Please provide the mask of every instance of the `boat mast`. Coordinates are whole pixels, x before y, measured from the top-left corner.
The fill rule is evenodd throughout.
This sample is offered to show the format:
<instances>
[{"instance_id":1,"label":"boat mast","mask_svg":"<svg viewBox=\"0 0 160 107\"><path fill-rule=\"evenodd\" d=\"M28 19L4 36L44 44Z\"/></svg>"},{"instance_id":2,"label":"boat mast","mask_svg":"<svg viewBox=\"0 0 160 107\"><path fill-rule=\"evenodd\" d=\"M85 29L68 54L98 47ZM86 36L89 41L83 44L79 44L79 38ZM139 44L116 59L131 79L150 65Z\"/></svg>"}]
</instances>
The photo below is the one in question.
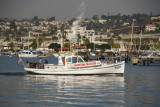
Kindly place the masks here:
<instances>
[{"instance_id":1,"label":"boat mast","mask_svg":"<svg viewBox=\"0 0 160 107\"><path fill-rule=\"evenodd\" d=\"M30 30L29 32L28 43L28 51L29 49L29 42L30 34Z\"/></svg>"},{"instance_id":2,"label":"boat mast","mask_svg":"<svg viewBox=\"0 0 160 107\"><path fill-rule=\"evenodd\" d=\"M140 53L141 43L142 33L142 29L141 31L140 38L139 50Z\"/></svg>"},{"instance_id":3,"label":"boat mast","mask_svg":"<svg viewBox=\"0 0 160 107\"><path fill-rule=\"evenodd\" d=\"M62 52L62 34L61 36L61 54Z\"/></svg>"},{"instance_id":4,"label":"boat mast","mask_svg":"<svg viewBox=\"0 0 160 107\"><path fill-rule=\"evenodd\" d=\"M132 52L133 44L133 23L132 21L132 26L131 39L131 49L130 49Z\"/></svg>"},{"instance_id":5,"label":"boat mast","mask_svg":"<svg viewBox=\"0 0 160 107\"><path fill-rule=\"evenodd\" d=\"M39 39L39 35L38 33L37 44L37 48L38 50L38 46L39 42L38 43ZM36 50L36 52L37 52L37 51Z\"/></svg>"}]
</instances>

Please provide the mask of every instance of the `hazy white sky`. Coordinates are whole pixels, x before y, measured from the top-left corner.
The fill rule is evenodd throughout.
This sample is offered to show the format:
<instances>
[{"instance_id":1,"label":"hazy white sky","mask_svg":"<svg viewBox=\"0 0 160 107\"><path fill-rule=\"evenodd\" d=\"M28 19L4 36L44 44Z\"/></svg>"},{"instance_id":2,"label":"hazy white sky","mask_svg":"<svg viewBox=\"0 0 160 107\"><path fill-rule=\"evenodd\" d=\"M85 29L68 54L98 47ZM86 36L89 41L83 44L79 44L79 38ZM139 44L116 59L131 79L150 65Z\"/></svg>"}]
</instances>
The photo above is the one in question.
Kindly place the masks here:
<instances>
[{"instance_id":1,"label":"hazy white sky","mask_svg":"<svg viewBox=\"0 0 160 107\"><path fill-rule=\"evenodd\" d=\"M120 13L121 14L125 14L130 15L134 13L144 13L149 14L152 10L153 14L160 14L160 0L0 0L0 17L15 18L21 18L19 19L26 18L32 18L35 16L37 16L41 18L48 18L54 16L56 17L56 20L64 20L65 18L68 20L69 20L78 16L79 16L80 12L79 11L79 7L82 2L85 2L86 6L85 11L85 18L90 18L94 15L98 15L100 16L103 14L107 15L108 13L112 14L116 14Z\"/></svg>"}]
</instances>

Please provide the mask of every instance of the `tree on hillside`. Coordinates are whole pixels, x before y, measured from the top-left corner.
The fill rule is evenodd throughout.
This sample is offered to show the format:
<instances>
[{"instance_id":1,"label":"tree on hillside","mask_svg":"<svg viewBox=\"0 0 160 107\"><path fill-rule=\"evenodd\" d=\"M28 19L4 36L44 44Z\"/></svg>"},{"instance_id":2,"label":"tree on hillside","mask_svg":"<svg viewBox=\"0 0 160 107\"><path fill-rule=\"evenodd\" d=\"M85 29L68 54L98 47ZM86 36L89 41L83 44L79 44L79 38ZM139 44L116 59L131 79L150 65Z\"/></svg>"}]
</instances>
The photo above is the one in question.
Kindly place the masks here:
<instances>
[{"instance_id":1,"label":"tree on hillside","mask_svg":"<svg viewBox=\"0 0 160 107\"><path fill-rule=\"evenodd\" d=\"M53 16L47 19L49 21L55 21L55 16Z\"/></svg>"},{"instance_id":2,"label":"tree on hillside","mask_svg":"<svg viewBox=\"0 0 160 107\"><path fill-rule=\"evenodd\" d=\"M94 20L98 20L98 18L99 20L98 15L95 15L91 18Z\"/></svg>"},{"instance_id":3,"label":"tree on hillside","mask_svg":"<svg viewBox=\"0 0 160 107\"><path fill-rule=\"evenodd\" d=\"M36 49L37 47L37 43L36 39L34 39L30 46L31 47L33 48L31 49Z\"/></svg>"},{"instance_id":4,"label":"tree on hillside","mask_svg":"<svg viewBox=\"0 0 160 107\"><path fill-rule=\"evenodd\" d=\"M88 47L87 47L90 42L89 42L88 38L85 37L87 36L83 36L82 39L86 47L86 51L88 51Z\"/></svg>"},{"instance_id":5,"label":"tree on hillside","mask_svg":"<svg viewBox=\"0 0 160 107\"><path fill-rule=\"evenodd\" d=\"M60 51L57 49L61 47L61 45L56 43L52 43L47 47L50 49L54 49L54 51L57 51L55 52Z\"/></svg>"},{"instance_id":6,"label":"tree on hillside","mask_svg":"<svg viewBox=\"0 0 160 107\"><path fill-rule=\"evenodd\" d=\"M108 44L112 47L114 43L114 41L111 37L108 41Z\"/></svg>"},{"instance_id":7,"label":"tree on hillside","mask_svg":"<svg viewBox=\"0 0 160 107\"><path fill-rule=\"evenodd\" d=\"M77 34L77 40L79 45L81 45L81 35L79 34Z\"/></svg>"}]
</instances>

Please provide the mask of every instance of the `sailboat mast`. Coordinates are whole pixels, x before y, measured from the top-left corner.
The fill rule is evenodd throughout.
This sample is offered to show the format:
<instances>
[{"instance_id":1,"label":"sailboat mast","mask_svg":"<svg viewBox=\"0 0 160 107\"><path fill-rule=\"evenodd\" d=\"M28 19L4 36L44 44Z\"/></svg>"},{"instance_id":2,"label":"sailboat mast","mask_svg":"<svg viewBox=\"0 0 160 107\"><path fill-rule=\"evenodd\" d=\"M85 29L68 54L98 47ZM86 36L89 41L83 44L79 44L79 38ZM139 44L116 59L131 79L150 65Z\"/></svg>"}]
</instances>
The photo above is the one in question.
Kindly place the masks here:
<instances>
[{"instance_id":1,"label":"sailboat mast","mask_svg":"<svg viewBox=\"0 0 160 107\"><path fill-rule=\"evenodd\" d=\"M139 52L140 52L141 44L142 33L142 29L141 31L140 40L139 48Z\"/></svg>"},{"instance_id":2,"label":"sailboat mast","mask_svg":"<svg viewBox=\"0 0 160 107\"><path fill-rule=\"evenodd\" d=\"M62 34L61 36L61 53L62 51Z\"/></svg>"},{"instance_id":3,"label":"sailboat mast","mask_svg":"<svg viewBox=\"0 0 160 107\"><path fill-rule=\"evenodd\" d=\"M29 49L29 42L30 34L30 30L29 32L28 43L28 51Z\"/></svg>"},{"instance_id":4,"label":"sailboat mast","mask_svg":"<svg viewBox=\"0 0 160 107\"><path fill-rule=\"evenodd\" d=\"M131 39L131 49L130 49L132 52L133 44L133 23L132 21L132 26Z\"/></svg>"}]
</instances>

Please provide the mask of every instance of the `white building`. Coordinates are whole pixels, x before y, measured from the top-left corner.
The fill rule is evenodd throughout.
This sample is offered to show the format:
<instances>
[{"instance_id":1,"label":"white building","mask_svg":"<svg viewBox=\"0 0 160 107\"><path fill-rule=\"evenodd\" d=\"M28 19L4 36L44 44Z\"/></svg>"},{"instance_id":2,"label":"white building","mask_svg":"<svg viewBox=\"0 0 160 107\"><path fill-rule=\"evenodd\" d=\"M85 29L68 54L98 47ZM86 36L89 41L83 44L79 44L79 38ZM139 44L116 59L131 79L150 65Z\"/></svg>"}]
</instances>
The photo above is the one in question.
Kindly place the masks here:
<instances>
[{"instance_id":1,"label":"white building","mask_svg":"<svg viewBox=\"0 0 160 107\"><path fill-rule=\"evenodd\" d=\"M99 23L103 24L107 22L107 20L101 19L99 19Z\"/></svg>"},{"instance_id":2,"label":"white building","mask_svg":"<svg viewBox=\"0 0 160 107\"><path fill-rule=\"evenodd\" d=\"M145 26L145 30L150 32L151 31L155 31L156 30L156 26L153 24L148 24Z\"/></svg>"},{"instance_id":3,"label":"white building","mask_svg":"<svg viewBox=\"0 0 160 107\"><path fill-rule=\"evenodd\" d=\"M87 30L86 27L79 27L76 32L78 32L76 33L81 35L81 37L86 36L90 41L90 43L93 39L94 40L95 31L93 30ZM66 39L71 40L73 41L71 42L77 41L77 38L76 40L77 37L75 38L73 34L73 31L70 29L65 29L66 33L67 31L66 35ZM62 35L61 30L58 30L57 32L57 36Z\"/></svg>"}]
</instances>

